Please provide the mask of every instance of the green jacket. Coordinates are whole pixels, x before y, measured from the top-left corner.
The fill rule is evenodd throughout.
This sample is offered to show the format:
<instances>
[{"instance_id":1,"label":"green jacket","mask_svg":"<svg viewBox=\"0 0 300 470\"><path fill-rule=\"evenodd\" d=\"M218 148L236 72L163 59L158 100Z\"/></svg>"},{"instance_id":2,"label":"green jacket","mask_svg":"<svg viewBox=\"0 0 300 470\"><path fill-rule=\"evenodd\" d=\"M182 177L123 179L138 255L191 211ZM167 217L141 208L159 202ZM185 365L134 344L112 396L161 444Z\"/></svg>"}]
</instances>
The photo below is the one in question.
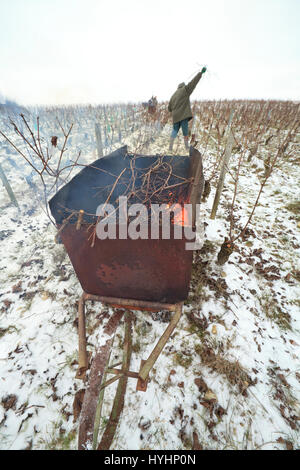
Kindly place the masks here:
<instances>
[{"instance_id":1,"label":"green jacket","mask_svg":"<svg viewBox=\"0 0 300 470\"><path fill-rule=\"evenodd\" d=\"M192 120L192 112L189 98L191 94L194 90L198 83L202 75L202 72L200 72L186 85L183 83L181 83L176 91L172 96L168 105L168 109L172 114L173 123L176 123L185 119Z\"/></svg>"}]
</instances>

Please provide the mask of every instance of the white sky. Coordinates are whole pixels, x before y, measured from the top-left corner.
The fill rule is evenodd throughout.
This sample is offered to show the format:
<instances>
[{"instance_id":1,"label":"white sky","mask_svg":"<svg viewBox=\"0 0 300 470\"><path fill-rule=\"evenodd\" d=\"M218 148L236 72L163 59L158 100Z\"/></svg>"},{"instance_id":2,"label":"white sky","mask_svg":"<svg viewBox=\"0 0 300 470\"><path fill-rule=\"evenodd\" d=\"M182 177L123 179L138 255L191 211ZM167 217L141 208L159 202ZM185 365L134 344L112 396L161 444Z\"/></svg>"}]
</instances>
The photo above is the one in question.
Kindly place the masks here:
<instances>
[{"instance_id":1,"label":"white sky","mask_svg":"<svg viewBox=\"0 0 300 470\"><path fill-rule=\"evenodd\" d=\"M153 93L161 100L168 100L181 81L188 81L205 64L209 69L192 95L192 99L251 98L300 99L300 27L300 0L19 0L0 0L0 93L23 104L96 103L126 101L147 101Z\"/></svg>"}]
</instances>

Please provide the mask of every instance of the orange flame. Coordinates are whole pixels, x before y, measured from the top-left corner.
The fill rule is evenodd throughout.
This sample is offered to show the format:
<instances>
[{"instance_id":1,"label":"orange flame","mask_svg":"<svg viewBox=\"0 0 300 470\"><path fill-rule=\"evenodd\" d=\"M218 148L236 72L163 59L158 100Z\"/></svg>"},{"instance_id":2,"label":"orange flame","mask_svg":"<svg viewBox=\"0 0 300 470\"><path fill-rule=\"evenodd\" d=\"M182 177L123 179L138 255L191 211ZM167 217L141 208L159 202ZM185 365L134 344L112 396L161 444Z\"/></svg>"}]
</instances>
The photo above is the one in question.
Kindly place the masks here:
<instances>
[{"instance_id":1,"label":"orange flame","mask_svg":"<svg viewBox=\"0 0 300 470\"><path fill-rule=\"evenodd\" d=\"M173 204L168 203L167 205L167 209L171 209L171 207L173 212L174 210L174 216L172 222L175 225L187 226L190 225L189 222L188 212L183 205L179 203Z\"/></svg>"},{"instance_id":2,"label":"orange flame","mask_svg":"<svg viewBox=\"0 0 300 470\"><path fill-rule=\"evenodd\" d=\"M189 225L188 217L188 213L186 209L180 204L175 204L175 210L173 222L176 225L186 226Z\"/></svg>"}]
</instances>

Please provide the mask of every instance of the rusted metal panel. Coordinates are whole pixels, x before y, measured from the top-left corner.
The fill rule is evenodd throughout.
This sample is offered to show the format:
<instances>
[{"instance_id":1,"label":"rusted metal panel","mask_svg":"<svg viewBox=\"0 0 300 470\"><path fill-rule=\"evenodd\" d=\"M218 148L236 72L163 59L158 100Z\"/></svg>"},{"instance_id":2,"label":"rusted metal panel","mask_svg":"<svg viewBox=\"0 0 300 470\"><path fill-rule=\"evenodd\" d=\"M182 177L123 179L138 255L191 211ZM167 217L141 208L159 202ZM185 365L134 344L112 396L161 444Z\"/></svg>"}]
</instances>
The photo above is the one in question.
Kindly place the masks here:
<instances>
[{"instance_id":1,"label":"rusted metal panel","mask_svg":"<svg viewBox=\"0 0 300 470\"><path fill-rule=\"evenodd\" d=\"M68 224L60 234L82 288L86 293L91 294L111 297L130 298L140 300L156 301L163 303L175 303L185 299L188 294L191 271L193 252L185 249L185 239L177 240L173 239L165 240L161 239L157 240L133 240L129 239L123 240L101 240L96 237L94 246L91 248L91 242L88 238L89 234L86 229L86 225L82 225L81 230L76 230L75 224Z\"/></svg>"}]
</instances>

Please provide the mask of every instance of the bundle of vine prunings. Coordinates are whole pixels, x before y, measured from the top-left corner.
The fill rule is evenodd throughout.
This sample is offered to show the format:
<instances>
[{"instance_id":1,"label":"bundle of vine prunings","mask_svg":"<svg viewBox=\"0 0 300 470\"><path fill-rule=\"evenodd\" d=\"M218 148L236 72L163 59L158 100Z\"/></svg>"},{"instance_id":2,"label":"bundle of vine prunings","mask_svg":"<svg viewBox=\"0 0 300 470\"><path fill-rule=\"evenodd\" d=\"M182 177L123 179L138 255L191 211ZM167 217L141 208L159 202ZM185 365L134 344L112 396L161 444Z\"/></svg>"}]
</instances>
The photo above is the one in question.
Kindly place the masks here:
<instances>
[{"instance_id":1,"label":"bundle of vine prunings","mask_svg":"<svg viewBox=\"0 0 300 470\"><path fill-rule=\"evenodd\" d=\"M115 207L115 213L118 213L118 204L120 196L127 197L127 205L140 204L147 208L147 221L152 213L151 205L155 204L164 205L171 208L173 204L182 204L187 201L188 191L192 178L185 178L176 173L176 167L178 163L172 158L167 161L163 156L159 156L149 167L139 168L137 161L144 157L132 154L127 154L130 163L129 167L124 168L116 178L113 184L108 187L95 188L95 196L103 205L102 215L94 218L94 222L87 227L90 232L91 247L94 245L96 233L96 226L99 221L103 220L112 215L105 211L105 207L111 204ZM170 212L171 221L174 217L174 213Z\"/></svg>"},{"instance_id":2,"label":"bundle of vine prunings","mask_svg":"<svg viewBox=\"0 0 300 470\"><path fill-rule=\"evenodd\" d=\"M176 174L176 164L175 159L173 166L171 161L166 161L163 156L158 156L157 160L146 168L139 168L136 163L138 158L143 158L132 154L126 154L130 159L130 168L126 168L121 172L112 185L108 196L105 203L115 203L120 196L126 196L130 204L138 203L143 204L150 208L151 204L171 204L185 201L187 197L188 189L190 183L192 179L185 178ZM112 196L117 184L122 185L124 189L121 194L119 190L116 200L112 200ZM107 191L107 188L99 188L97 195L100 195L103 191Z\"/></svg>"},{"instance_id":3,"label":"bundle of vine prunings","mask_svg":"<svg viewBox=\"0 0 300 470\"><path fill-rule=\"evenodd\" d=\"M160 213L164 211L168 212L171 222L178 214L178 222L182 211L182 205L188 201L190 187L193 177L187 177L189 170L189 159L159 155L152 157L121 152L120 155L111 155L102 168L97 164L88 165L89 169L95 172L97 184L91 185L76 180L77 187L84 187L86 192L81 194L82 207L78 207L78 202L74 205L71 197L69 201L59 198L53 203L56 208L61 225L59 232L69 223L80 220L79 226L85 225L93 248L95 242L97 225L100 221L107 223L121 215L125 203L127 207L125 218L128 221L138 216L139 222L148 223L157 213L161 224ZM120 165L124 167L119 174L113 169ZM130 207L135 204L139 204L131 212ZM125 159L125 165L119 159ZM107 165L110 161L109 171Z\"/></svg>"}]
</instances>

